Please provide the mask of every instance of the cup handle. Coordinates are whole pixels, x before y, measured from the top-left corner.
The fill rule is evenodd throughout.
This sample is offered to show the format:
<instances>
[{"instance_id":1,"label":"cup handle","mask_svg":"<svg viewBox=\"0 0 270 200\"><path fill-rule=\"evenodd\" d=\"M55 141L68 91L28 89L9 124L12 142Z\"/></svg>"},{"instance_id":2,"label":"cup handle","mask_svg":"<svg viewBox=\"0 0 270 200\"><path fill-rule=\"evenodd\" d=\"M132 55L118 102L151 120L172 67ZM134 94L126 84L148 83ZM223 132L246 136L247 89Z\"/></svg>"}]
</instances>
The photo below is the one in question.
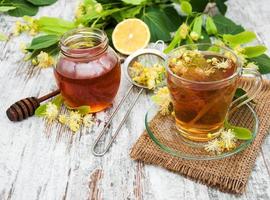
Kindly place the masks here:
<instances>
[{"instance_id":1,"label":"cup handle","mask_svg":"<svg viewBox=\"0 0 270 200\"><path fill-rule=\"evenodd\" d=\"M237 109L243 105L253 100L260 92L263 84L263 80L261 75L259 71L255 69L242 68L241 77L244 77L246 80L242 81L242 83L240 86L240 88L244 89L246 92L247 93L238 98L233 101L230 108L230 113L232 113ZM251 79L251 80L247 80L249 79ZM255 81L252 80L254 80L255 78Z\"/></svg>"}]
</instances>

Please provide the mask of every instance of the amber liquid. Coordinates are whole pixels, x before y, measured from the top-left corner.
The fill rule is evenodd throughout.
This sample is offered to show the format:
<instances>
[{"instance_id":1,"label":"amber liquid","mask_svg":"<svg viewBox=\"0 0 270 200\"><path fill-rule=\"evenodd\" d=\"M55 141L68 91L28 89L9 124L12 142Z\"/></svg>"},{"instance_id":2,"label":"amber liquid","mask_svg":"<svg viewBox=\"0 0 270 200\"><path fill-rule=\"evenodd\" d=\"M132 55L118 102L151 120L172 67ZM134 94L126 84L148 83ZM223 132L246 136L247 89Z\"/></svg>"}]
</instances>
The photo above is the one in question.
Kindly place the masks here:
<instances>
[{"instance_id":1,"label":"amber liquid","mask_svg":"<svg viewBox=\"0 0 270 200\"><path fill-rule=\"evenodd\" d=\"M103 110L111 105L115 96L116 96L120 83L121 73L120 64L116 56L113 56L112 52L108 51L97 58L92 60L79 60L69 59L65 57L60 59L56 68L54 71L55 76L58 86L65 101L70 107L78 107L84 105L90 105L92 113L97 112Z\"/></svg>"},{"instance_id":2,"label":"amber liquid","mask_svg":"<svg viewBox=\"0 0 270 200\"><path fill-rule=\"evenodd\" d=\"M167 76L168 85L171 95L175 112L176 126L182 135L190 140L203 142L208 141L218 136L216 132L222 128L226 116L237 86L237 78L232 80L216 84L203 85L192 82L186 82L177 78L170 73ZM192 69L183 75L186 79L201 82L199 81L207 82L221 80L230 76L236 71L236 66L231 62L232 66L228 69L217 70L209 76L203 76Z\"/></svg>"}]
</instances>

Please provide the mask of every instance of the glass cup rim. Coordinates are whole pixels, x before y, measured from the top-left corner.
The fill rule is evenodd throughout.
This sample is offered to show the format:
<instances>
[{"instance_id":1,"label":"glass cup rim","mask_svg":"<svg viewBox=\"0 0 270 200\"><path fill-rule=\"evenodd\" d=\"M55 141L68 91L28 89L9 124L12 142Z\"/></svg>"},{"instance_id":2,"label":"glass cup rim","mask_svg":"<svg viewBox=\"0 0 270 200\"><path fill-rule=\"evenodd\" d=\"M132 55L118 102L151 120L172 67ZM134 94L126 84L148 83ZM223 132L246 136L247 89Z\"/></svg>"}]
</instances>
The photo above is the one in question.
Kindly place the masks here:
<instances>
[{"instance_id":1,"label":"glass cup rim","mask_svg":"<svg viewBox=\"0 0 270 200\"><path fill-rule=\"evenodd\" d=\"M239 58L230 48L215 44L207 43L198 43L194 44L188 44L180 46L172 50L167 56L165 67L167 72L171 74L173 77L185 82L204 85L216 84L221 83L232 80L234 78L241 73L242 69L242 65ZM236 59L237 70L230 76L220 80L214 81L196 81L184 78L179 76L175 74L170 70L168 61L172 56L172 54L178 50L187 47L191 47L195 45L196 46L201 46L206 45L211 46L215 46L220 48L231 53Z\"/></svg>"}]
</instances>

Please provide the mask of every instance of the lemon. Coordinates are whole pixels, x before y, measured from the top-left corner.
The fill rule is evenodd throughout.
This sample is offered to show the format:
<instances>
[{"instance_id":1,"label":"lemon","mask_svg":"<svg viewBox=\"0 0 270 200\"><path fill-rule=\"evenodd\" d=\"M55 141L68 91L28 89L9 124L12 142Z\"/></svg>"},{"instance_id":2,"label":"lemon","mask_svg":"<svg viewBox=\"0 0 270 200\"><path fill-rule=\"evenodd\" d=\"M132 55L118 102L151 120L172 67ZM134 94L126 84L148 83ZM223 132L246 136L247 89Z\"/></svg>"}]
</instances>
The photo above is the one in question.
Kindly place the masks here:
<instances>
[{"instance_id":1,"label":"lemon","mask_svg":"<svg viewBox=\"0 0 270 200\"><path fill-rule=\"evenodd\" d=\"M144 48L147 46L150 40L150 32L148 26L141 20L133 18L129 19L124 20L117 25L114 30L112 34L112 41L115 48L117 50L121 53L127 55L129 55L139 49Z\"/></svg>"}]
</instances>

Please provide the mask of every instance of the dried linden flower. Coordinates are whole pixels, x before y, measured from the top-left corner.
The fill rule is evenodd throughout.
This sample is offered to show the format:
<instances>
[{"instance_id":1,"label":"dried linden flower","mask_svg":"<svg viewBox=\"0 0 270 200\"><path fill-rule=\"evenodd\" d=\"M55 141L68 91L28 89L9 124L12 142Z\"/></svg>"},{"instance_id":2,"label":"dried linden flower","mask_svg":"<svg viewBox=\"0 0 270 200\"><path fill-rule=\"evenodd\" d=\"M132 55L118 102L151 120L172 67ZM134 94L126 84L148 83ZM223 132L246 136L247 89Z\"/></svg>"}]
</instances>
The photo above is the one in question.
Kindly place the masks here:
<instances>
[{"instance_id":1,"label":"dried linden flower","mask_svg":"<svg viewBox=\"0 0 270 200\"><path fill-rule=\"evenodd\" d=\"M162 87L164 88L160 88L152 98L153 102L160 106L160 113L163 115L167 115L171 113L171 100L169 92L169 89L166 87Z\"/></svg>"},{"instance_id":2,"label":"dried linden flower","mask_svg":"<svg viewBox=\"0 0 270 200\"><path fill-rule=\"evenodd\" d=\"M57 118L59 111L56 105L50 102L49 102L46 107L45 116L46 119L50 122L51 122Z\"/></svg>"},{"instance_id":3,"label":"dried linden flower","mask_svg":"<svg viewBox=\"0 0 270 200\"><path fill-rule=\"evenodd\" d=\"M45 52L41 51L37 57L36 62L38 67L45 68L49 67L55 64L55 62L53 58L54 57L49 56L49 54ZM33 59L32 62L33 65L35 62L33 63Z\"/></svg>"},{"instance_id":4,"label":"dried linden flower","mask_svg":"<svg viewBox=\"0 0 270 200\"><path fill-rule=\"evenodd\" d=\"M80 128L80 124L78 122L71 120L69 120L68 124L67 124L71 131L75 132L74 133L78 131Z\"/></svg>"},{"instance_id":5,"label":"dried linden flower","mask_svg":"<svg viewBox=\"0 0 270 200\"><path fill-rule=\"evenodd\" d=\"M148 87L148 89L153 89L159 84L163 81L165 73L165 68L162 66L158 64L155 64L155 65L151 67L147 67L143 66L140 62L134 62L131 68L130 69L130 74L133 80L139 84L143 85Z\"/></svg>"}]
</instances>

